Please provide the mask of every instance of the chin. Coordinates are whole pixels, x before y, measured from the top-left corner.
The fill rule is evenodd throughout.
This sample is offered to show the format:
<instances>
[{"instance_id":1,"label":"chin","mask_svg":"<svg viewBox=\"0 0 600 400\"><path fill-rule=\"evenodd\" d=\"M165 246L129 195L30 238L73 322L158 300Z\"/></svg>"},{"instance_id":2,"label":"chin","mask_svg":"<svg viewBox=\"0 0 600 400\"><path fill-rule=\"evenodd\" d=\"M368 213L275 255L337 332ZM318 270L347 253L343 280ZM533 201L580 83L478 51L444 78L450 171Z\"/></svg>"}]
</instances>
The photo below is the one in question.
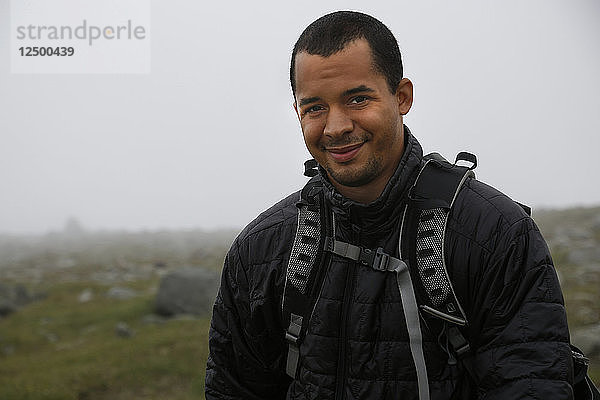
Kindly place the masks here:
<instances>
[{"instance_id":1,"label":"chin","mask_svg":"<svg viewBox=\"0 0 600 400\"><path fill-rule=\"evenodd\" d=\"M369 183L373 180L373 176L367 171L337 171L330 168L326 168L330 179L341 185L349 187L359 187L365 185Z\"/></svg>"}]
</instances>

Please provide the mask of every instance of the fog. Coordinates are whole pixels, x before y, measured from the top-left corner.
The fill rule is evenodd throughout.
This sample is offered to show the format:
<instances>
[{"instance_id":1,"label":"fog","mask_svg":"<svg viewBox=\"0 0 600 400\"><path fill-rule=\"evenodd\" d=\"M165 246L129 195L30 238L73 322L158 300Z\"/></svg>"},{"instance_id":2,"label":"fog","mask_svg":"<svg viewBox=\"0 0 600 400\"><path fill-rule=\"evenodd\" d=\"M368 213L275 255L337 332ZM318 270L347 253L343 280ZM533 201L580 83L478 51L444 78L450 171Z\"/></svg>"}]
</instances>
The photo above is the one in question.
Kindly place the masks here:
<instances>
[{"instance_id":1,"label":"fog","mask_svg":"<svg viewBox=\"0 0 600 400\"><path fill-rule=\"evenodd\" d=\"M403 55L405 75L415 83L415 101L405 121L427 152L437 151L450 158L463 149L479 157L478 177L519 201L537 208L600 204L599 165L596 149L600 148L600 2L594 0L468 1L399 1L263 2L201 2L186 0L151 2L151 73L143 74L13 74L10 69L9 0L0 1L0 232L22 234L61 229L68 218L74 217L87 229L174 229L242 227L270 205L303 186L302 163L309 158L293 108L288 79L290 51L304 27L322 14L338 9L356 9L379 17L397 37Z\"/></svg>"}]
</instances>

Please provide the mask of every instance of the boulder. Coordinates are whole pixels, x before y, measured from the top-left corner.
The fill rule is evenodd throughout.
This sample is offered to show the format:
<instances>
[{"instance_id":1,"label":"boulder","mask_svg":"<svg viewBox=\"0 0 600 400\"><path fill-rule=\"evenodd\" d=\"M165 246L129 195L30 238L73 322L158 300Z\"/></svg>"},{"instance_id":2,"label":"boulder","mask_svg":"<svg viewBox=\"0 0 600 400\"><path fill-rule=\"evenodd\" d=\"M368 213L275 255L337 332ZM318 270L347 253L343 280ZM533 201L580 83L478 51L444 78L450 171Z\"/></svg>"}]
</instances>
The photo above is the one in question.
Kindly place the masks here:
<instances>
[{"instance_id":1,"label":"boulder","mask_svg":"<svg viewBox=\"0 0 600 400\"><path fill-rule=\"evenodd\" d=\"M18 309L17 308L14 303L3 298L0 298L0 317L4 317L16 311Z\"/></svg>"},{"instance_id":2,"label":"boulder","mask_svg":"<svg viewBox=\"0 0 600 400\"><path fill-rule=\"evenodd\" d=\"M11 285L0 283L0 316L5 316L16 311L20 307L29 303L34 300L34 296L30 295L25 287L21 284Z\"/></svg>"},{"instance_id":3,"label":"boulder","mask_svg":"<svg viewBox=\"0 0 600 400\"><path fill-rule=\"evenodd\" d=\"M220 277L217 272L201 268L186 267L171 272L163 276L161 280L156 298L155 311L158 315L170 316L181 314L191 314L199 316L204 316L210 314L219 285Z\"/></svg>"}]
</instances>

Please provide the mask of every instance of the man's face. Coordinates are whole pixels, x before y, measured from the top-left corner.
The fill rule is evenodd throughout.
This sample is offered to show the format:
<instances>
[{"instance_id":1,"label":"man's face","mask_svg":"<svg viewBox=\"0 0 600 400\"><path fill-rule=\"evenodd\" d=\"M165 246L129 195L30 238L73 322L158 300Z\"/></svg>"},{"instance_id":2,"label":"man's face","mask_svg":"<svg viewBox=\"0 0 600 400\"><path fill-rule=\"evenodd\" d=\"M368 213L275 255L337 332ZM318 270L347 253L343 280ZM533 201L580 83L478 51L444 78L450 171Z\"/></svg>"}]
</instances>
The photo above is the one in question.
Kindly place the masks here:
<instances>
[{"instance_id":1,"label":"man's face","mask_svg":"<svg viewBox=\"0 0 600 400\"><path fill-rule=\"evenodd\" d=\"M379 195L392 175L403 153L404 143L402 115L408 111L412 102L412 84L404 78L395 94L391 93L385 77L374 68L369 43L361 39L350 43L341 51L328 57L324 57L303 52L296 55L296 101L294 106L299 117L306 145L313 157L324 167L333 183L344 193L344 187L367 189L373 191L372 201ZM409 96L406 85L410 90Z\"/></svg>"}]
</instances>

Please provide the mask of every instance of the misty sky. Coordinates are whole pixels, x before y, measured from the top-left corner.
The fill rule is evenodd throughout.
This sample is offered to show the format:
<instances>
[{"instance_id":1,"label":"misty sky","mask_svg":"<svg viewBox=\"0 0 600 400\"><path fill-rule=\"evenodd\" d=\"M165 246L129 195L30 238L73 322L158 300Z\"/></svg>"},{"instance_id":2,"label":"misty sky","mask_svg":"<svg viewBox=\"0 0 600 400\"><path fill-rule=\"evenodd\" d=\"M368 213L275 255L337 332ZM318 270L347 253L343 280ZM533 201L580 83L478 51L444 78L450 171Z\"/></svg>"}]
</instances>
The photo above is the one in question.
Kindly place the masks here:
<instances>
[{"instance_id":1,"label":"misty sky","mask_svg":"<svg viewBox=\"0 0 600 400\"><path fill-rule=\"evenodd\" d=\"M427 152L436 151L452 159L459 150L471 151L479 157L478 178L504 191L513 198L536 208L600 204L599 166L600 132L600 2L595 0L398 1L202 2L189 0L153 1L151 12L151 73L92 75L10 74L9 1L0 1L0 233L33 233L61 229L68 217L76 217L88 229L157 229L243 227L265 208L303 186L302 163L308 156L293 109L288 79L290 51L304 27L322 14L341 8L368 12L382 20L397 37L404 58L405 74L415 85L415 101L405 121Z\"/></svg>"}]
</instances>

